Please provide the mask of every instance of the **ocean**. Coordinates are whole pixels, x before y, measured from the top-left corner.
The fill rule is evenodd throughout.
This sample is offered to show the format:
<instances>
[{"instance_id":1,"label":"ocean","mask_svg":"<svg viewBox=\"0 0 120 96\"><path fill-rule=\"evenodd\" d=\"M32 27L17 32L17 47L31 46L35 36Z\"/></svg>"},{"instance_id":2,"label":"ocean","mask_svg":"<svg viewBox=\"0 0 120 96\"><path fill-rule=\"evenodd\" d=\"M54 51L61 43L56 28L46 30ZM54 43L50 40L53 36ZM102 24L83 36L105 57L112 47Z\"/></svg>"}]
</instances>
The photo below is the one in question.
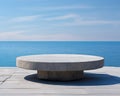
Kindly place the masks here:
<instances>
[{"instance_id":1,"label":"ocean","mask_svg":"<svg viewBox=\"0 0 120 96\"><path fill-rule=\"evenodd\" d=\"M105 58L105 66L109 66L120 67L120 42L88 42L82 41L84 42L74 41L41 41L1 41L0 44L0 67L15 67L16 65L16 57L26 55L44 54L81 54L94 55L101 56Z\"/></svg>"}]
</instances>

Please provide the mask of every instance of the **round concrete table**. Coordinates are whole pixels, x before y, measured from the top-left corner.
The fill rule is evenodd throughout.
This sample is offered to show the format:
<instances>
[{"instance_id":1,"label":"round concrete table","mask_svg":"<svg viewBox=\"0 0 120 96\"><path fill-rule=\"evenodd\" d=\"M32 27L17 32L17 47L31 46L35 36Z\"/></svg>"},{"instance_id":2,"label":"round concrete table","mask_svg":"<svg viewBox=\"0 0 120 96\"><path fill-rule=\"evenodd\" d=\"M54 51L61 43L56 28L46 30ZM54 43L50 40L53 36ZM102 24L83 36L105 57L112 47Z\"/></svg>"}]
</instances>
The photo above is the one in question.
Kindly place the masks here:
<instances>
[{"instance_id":1,"label":"round concrete table","mask_svg":"<svg viewBox=\"0 0 120 96\"><path fill-rule=\"evenodd\" d=\"M83 72L84 70L88 70L95 69L103 67L104 62L104 58L102 57L89 55L85 55L69 54L48 54L44 55L33 55L17 57L16 62L17 67L24 68L24 69L37 70L38 79L39 78L41 79L52 80L67 81L72 80L76 80L82 78L83 78Z\"/></svg>"}]
</instances>

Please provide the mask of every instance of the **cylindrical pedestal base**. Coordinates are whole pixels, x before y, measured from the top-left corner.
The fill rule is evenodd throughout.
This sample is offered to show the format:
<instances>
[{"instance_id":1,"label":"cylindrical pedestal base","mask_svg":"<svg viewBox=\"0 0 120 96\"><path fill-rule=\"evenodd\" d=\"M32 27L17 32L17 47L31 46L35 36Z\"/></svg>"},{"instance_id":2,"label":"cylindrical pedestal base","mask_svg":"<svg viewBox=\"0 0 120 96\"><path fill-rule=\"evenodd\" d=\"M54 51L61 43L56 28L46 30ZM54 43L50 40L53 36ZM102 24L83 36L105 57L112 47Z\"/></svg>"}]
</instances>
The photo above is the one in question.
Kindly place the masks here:
<instances>
[{"instance_id":1,"label":"cylindrical pedestal base","mask_svg":"<svg viewBox=\"0 0 120 96\"><path fill-rule=\"evenodd\" d=\"M50 80L63 81L67 81L74 80L78 80L82 78L83 78L83 71L42 71L38 70L37 72L39 80L40 79Z\"/></svg>"}]
</instances>

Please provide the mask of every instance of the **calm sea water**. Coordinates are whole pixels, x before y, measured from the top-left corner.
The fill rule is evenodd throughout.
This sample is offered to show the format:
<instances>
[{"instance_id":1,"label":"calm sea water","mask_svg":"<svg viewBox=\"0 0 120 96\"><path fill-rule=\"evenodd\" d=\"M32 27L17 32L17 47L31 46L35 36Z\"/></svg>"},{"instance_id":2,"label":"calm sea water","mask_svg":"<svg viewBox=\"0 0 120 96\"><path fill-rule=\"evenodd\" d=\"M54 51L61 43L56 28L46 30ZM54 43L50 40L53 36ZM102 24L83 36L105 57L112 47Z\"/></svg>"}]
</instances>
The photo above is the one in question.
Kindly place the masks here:
<instances>
[{"instance_id":1,"label":"calm sea water","mask_svg":"<svg viewBox=\"0 0 120 96\"><path fill-rule=\"evenodd\" d=\"M103 56L105 59L105 66L113 66L120 67L120 42L30 42L32 41L28 42L5 42L1 41L0 44L0 67L15 67L16 65L16 57L19 56L25 55L42 54L74 54L85 54L94 55Z\"/></svg>"}]
</instances>

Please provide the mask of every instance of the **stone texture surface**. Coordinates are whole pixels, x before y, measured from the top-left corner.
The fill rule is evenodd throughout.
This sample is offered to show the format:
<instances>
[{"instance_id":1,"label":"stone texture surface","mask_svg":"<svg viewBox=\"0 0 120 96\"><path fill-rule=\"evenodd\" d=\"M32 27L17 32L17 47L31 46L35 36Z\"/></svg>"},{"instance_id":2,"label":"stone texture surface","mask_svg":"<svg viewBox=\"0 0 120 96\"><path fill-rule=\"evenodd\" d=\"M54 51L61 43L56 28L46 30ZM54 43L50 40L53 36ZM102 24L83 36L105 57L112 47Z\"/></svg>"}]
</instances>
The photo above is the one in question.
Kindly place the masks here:
<instances>
[{"instance_id":1,"label":"stone texture surface","mask_svg":"<svg viewBox=\"0 0 120 96\"><path fill-rule=\"evenodd\" d=\"M61 81L65 81L74 80L78 80L83 78L83 71L40 71L38 70L37 72L38 78L46 80L50 80Z\"/></svg>"},{"instance_id":2,"label":"stone texture surface","mask_svg":"<svg viewBox=\"0 0 120 96\"><path fill-rule=\"evenodd\" d=\"M82 55L66 54L48 54L46 55L38 55L24 56L18 57L16 60L16 65L21 68L29 69L34 70L49 71L73 71L88 70L95 69L103 67L104 62L104 58L102 57L96 56L86 55Z\"/></svg>"},{"instance_id":3,"label":"stone texture surface","mask_svg":"<svg viewBox=\"0 0 120 96\"><path fill-rule=\"evenodd\" d=\"M36 74L37 72L33 70L26 70L18 68L0 68L0 79L1 77L0 86L0 96L120 96L120 67L104 67L102 68L97 70L85 71L85 75L83 79L77 81L61 82L55 81L51 81L39 80L36 76Z\"/></svg>"},{"instance_id":4,"label":"stone texture surface","mask_svg":"<svg viewBox=\"0 0 120 96\"><path fill-rule=\"evenodd\" d=\"M103 57L87 55L81 55L65 54L48 54L46 55L36 55L26 56L18 57L16 61L17 62L17 66L21 68L28 69L38 70L38 76L40 79L55 80L64 81L73 80L77 80L83 78L83 70L88 70L95 69L103 67L104 62L104 58Z\"/></svg>"}]
</instances>

